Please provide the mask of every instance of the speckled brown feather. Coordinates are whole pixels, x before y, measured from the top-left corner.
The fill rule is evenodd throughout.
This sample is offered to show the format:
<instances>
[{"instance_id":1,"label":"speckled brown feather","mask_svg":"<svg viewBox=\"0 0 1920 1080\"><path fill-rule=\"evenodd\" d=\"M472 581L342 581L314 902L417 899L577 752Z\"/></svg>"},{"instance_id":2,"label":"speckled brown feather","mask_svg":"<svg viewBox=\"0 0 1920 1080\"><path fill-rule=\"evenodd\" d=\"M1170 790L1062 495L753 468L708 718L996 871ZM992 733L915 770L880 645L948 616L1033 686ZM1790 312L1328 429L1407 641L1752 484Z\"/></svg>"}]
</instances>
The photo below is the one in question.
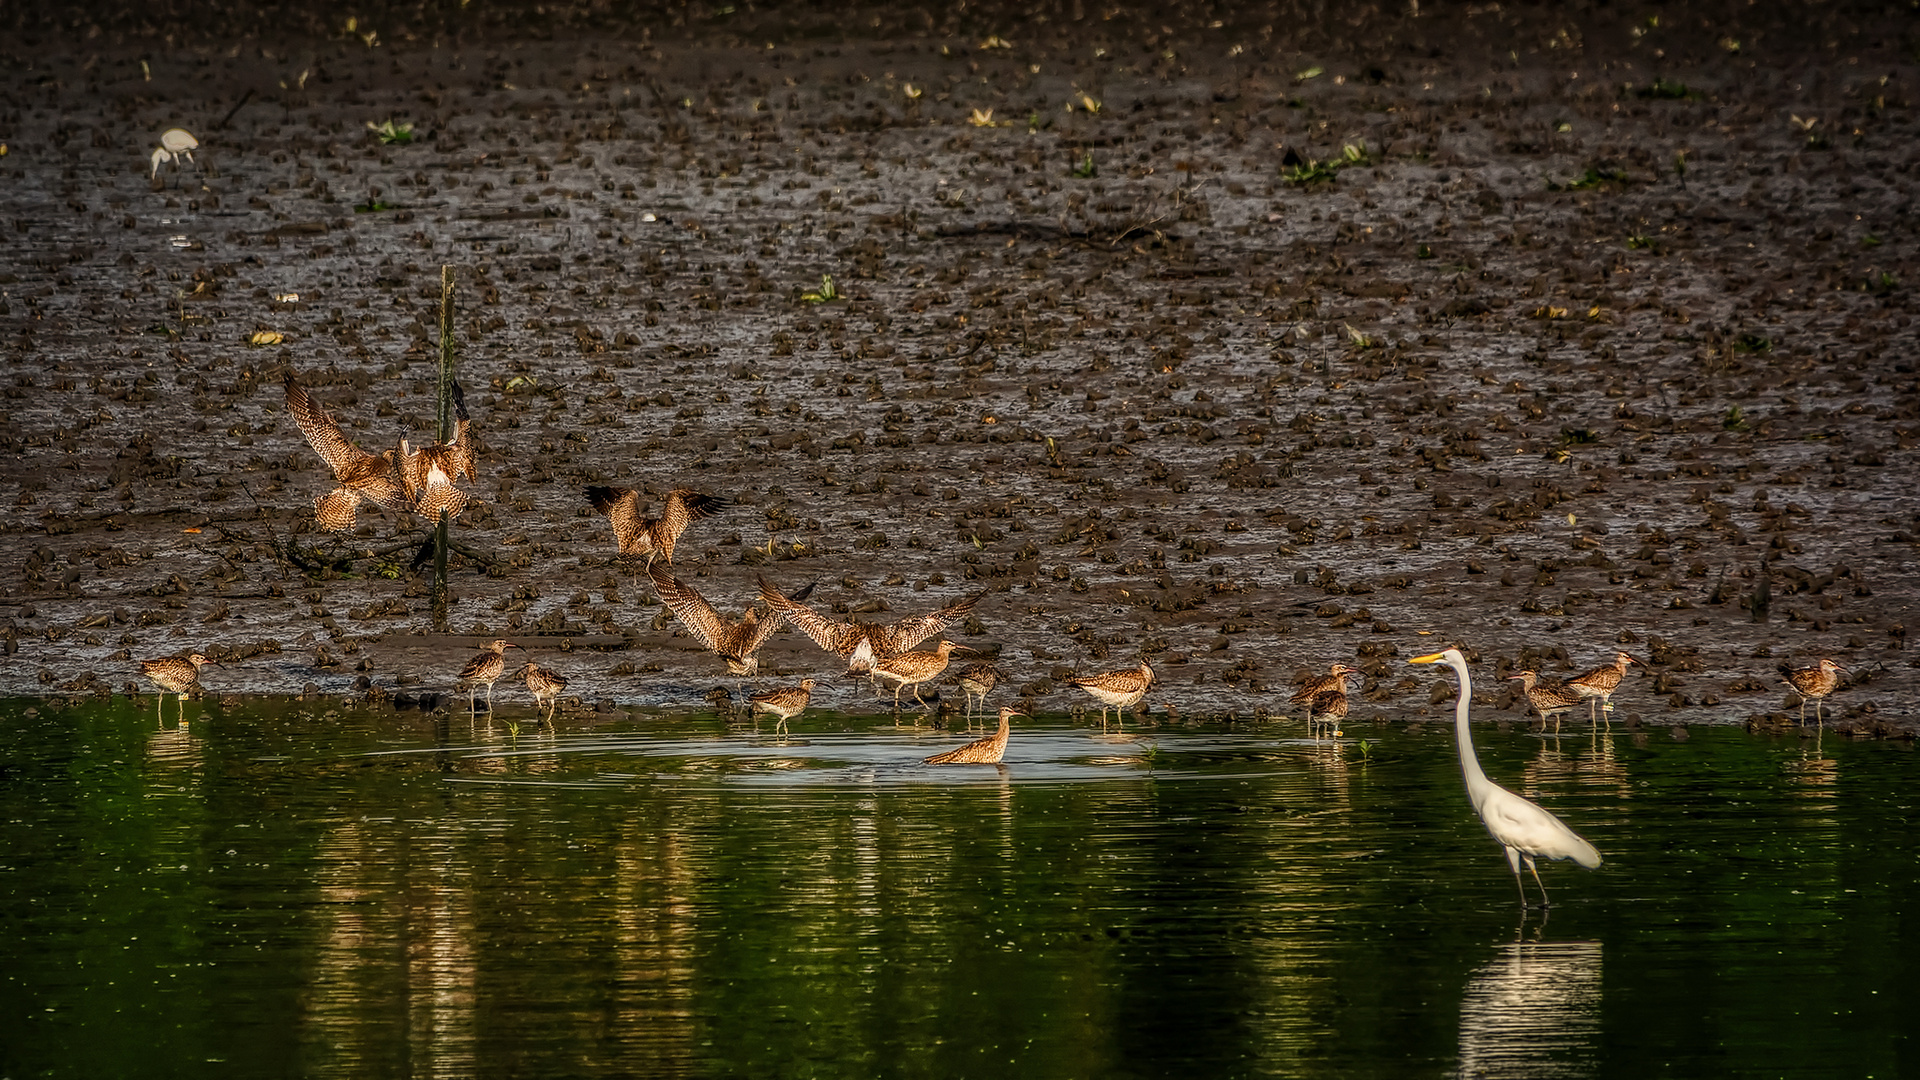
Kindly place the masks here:
<instances>
[{"instance_id":1,"label":"speckled brown feather","mask_svg":"<svg viewBox=\"0 0 1920 1080\"><path fill-rule=\"evenodd\" d=\"M1102 703L1102 719L1104 723L1107 707L1113 707L1122 712L1137 705L1144 697L1156 677L1147 661L1143 659L1138 667L1108 671L1086 676L1071 677L1063 681L1068 684L1082 689Z\"/></svg>"},{"instance_id":2,"label":"speckled brown feather","mask_svg":"<svg viewBox=\"0 0 1920 1080\"><path fill-rule=\"evenodd\" d=\"M661 600L696 638L727 662L730 673L749 678L757 675L758 659L754 654L778 627L781 616L770 613L763 619L750 609L737 621L730 621L719 615L698 591L674 578L659 567L649 566L649 579Z\"/></svg>"},{"instance_id":3,"label":"speckled brown feather","mask_svg":"<svg viewBox=\"0 0 1920 1080\"><path fill-rule=\"evenodd\" d=\"M1623 652L1617 652L1613 663L1590 670L1566 681L1565 686L1582 699L1590 699L1590 714L1594 706L1591 702L1603 703L1611 712L1610 697L1624 679L1628 665L1639 663L1631 656Z\"/></svg>"},{"instance_id":4,"label":"speckled brown feather","mask_svg":"<svg viewBox=\"0 0 1920 1080\"><path fill-rule=\"evenodd\" d=\"M1307 704L1310 718L1317 715L1320 721L1336 727L1349 713L1349 696L1342 689L1329 689L1316 694Z\"/></svg>"},{"instance_id":5,"label":"speckled brown feather","mask_svg":"<svg viewBox=\"0 0 1920 1080\"><path fill-rule=\"evenodd\" d=\"M1822 658L1814 668L1793 669L1783 663L1779 669L1787 684L1802 697L1800 716L1803 722L1806 702L1810 701L1815 704L1817 724L1822 718L1821 701L1841 687L1843 681L1837 673L1848 670L1830 659Z\"/></svg>"},{"instance_id":6,"label":"speckled brown feather","mask_svg":"<svg viewBox=\"0 0 1920 1080\"><path fill-rule=\"evenodd\" d=\"M287 407L306 439L341 484L317 499L315 505L316 518L324 530L339 531L353 527L360 501L368 501L390 510L404 510L409 500L395 474L393 451L375 455L361 450L343 435L336 421L318 404L290 370L284 377Z\"/></svg>"},{"instance_id":7,"label":"speckled brown feather","mask_svg":"<svg viewBox=\"0 0 1920 1080\"><path fill-rule=\"evenodd\" d=\"M902 652L892 657L875 660L869 673L874 680L892 684L895 688L894 704L898 707L900 693L907 687L914 687L916 701L927 704L917 690L918 685L935 679L948 667L951 650L969 648L944 639L932 650Z\"/></svg>"},{"instance_id":8,"label":"speckled brown feather","mask_svg":"<svg viewBox=\"0 0 1920 1080\"><path fill-rule=\"evenodd\" d=\"M201 666L210 662L202 653L194 652L179 656L171 656L141 661L141 673L164 691L184 695L189 694L199 689L198 677Z\"/></svg>"},{"instance_id":9,"label":"speckled brown feather","mask_svg":"<svg viewBox=\"0 0 1920 1080\"><path fill-rule=\"evenodd\" d=\"M733 506L732 500L685 489L674 489L667 494L660 519L647 519L641 514L639 493L630 487L588 486L583 492L592 508L607 515L621 554L645 557L650 563L657 558L671 565L673 553L678 540L692 522L714 515Z\"/></svg>"},{"instance_id":10,"label":"speckled brown feather","mask_svg":"<svg viewBox=\"0 0 1920 1080\"><path fill-rule=\"evenodd\" d=\"M806 605L784 595L763 577L760 583L762 596L772 609L826 650L851 659L858 651L869 660L849 667L850 672L863 672L875 662L896 657L931 637L941 633L968 614L986 592L977 593L929 614L889 624L870 625L826 619ZM859 650L863 642L869 646L866 651Z\"/></svg>"},{"instance_id":11,"label":"speckled brown feather","mask_svg":"<svg viewBox=\"0 0 1920 1080\"><path fill-rule=\"evenodd\" d=\"M1291 696L1290 703L1310 706L1313 699L1322 694L1335 691L1344 692L1348 675L1361 673L1358 670L1339 663L1335 663L1330 666L1329 675L1309 680Z\"/></svg>"},{"instance_id":12,"label":"speckled brown feather","mask_svg":"<svg viewBox=\"0 0 1920 1080\"><path fill-rule=\"evenodd\" d=\"M504 656L505 649L520 647L510 642L498 639L489 643L482 651L471 658L458 674L458 680L469 684L470 700L470 711L473 707L476 686L485 684L491 710L492 705L491 696L493 685L505 673L506 667Z\"/></svg>"},{"instance_id":13,"label":"speckled brown feather","mask_svg":"<svg viewBox=\"0 0 1920 1080\"><path fill-rule=\"evenodd\" d=\"M954 678L965 694L967 717L971 717L976 698L983 705L986 696L993 690L1001 676L997 668L990 662L978 662L961 669Z\"/></svg>"},{"instance_id":14,"label":"speckled brown feather","mask_svg":"<svg viewBox=\"0 0 1920 1080\"><path fill-rule=\"evenodd\" d=\"M1585 699L1581 695L1562 685L1539 682L1537 672L1523 671L1508 677L1510 681L1520 682L1526 698L1539 715L1543 723L1547 720L1569 712Z\"/></svg>"},{"instance_id":15,"label":"speckled brown feather","mask_svg":"<svg viewBox=\"0 0 1920 1080\"><path fill-rule=\"evenodd\" d=\"M1003 707L999 713L999 727L994 735L974 741L949 751L925 758L925 764L1001 763L1010 735L1010 717L1017 715L1026 715L1010 707Z\"/></svg>"},{"instance_id":16,"label":"speckled brown feather","mask_svg":"<svg viewBox=\"0 0 1920 1080\"><path fill-rule=\"evenodd\" d=\"M526 686L535 701L536 707L545 703L548 707L546 722L550 725L557 707L557 698L566 688L568 680L557 672L529 662L520 670Z\"/></svg>"},{"instance_id":17,"label":"speckled brown feather","mask_svg":"<svg viewBox=\"0 0 1920 1080\"><path fill-rule=\"evenodd\" d=\"M779 721L778 730L784 731L788 721L802 714L809 704L812 691L816 685L816 681L808 677L795 686L785 687L753 696L750 700L750 711L755 714L765 713L775 716Z\"/></svg>"}]
</instances>

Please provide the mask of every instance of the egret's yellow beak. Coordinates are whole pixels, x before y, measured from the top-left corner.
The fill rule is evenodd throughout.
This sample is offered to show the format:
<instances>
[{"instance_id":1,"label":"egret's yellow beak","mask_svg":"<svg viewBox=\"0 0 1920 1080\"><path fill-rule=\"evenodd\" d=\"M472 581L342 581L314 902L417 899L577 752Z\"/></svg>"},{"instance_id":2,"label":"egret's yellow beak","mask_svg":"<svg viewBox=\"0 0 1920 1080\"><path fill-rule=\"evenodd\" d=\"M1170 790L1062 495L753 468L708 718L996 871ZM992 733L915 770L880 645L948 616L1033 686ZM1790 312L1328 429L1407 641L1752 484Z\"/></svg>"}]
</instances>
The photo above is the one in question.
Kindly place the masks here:
<instances>
[{"instance_id":1,"label":"egret's yellow beak","mask_svg":"<svg viewBox=\"0 0 1920 1080\"><path fill-rule=\"evenodd\" d=\"M1430 664L1442 661L1443 657L1443 653L1433 653L1409 659L1409 663L1418 664Z\"/></svg>"}]
</instances>

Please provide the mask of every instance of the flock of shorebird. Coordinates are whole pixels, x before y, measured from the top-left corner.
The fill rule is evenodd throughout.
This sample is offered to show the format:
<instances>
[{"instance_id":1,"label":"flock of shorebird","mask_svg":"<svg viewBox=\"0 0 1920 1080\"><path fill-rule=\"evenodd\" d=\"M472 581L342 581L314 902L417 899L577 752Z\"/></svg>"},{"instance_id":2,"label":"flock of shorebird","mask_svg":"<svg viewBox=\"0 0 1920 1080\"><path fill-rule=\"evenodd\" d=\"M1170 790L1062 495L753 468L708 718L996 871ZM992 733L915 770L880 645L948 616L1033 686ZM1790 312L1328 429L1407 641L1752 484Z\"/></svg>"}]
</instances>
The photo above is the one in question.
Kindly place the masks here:
<instances>
[{"instance_id":1,"label":"flock of shorebird","mask_svg":"<svg viewBox=\"0 0 1920 1080\"><path fill-rule=\"evenodd\" d=\"M974 651L939 635L971 613L983 591L926 614L882 625L836 620L803 603L809 589L789 595L762 577L759 602L735 620L721 615L699 591L670 572L677 542L693 523L730 509L732 500L687 489L669 491L657 518L646 515L641 494L632 488L595 485L584 489L586 504L607 517L621 558L644 563L644 574L665 607L738 678L757 678L760 648L784 622L846 661L846 675L866 678L879 693L890 689L896 711L908 692L921 707L928 707L920 688L947 673L952 653ZM404 438L378 454L358 447L291 370L283 379L287 408L313 450L334 474L335 486L314 500L315 521L322 529L336 532L354 528L361 504L432 519L458 517L469 503L458 481L475 479L472 424L457 382L452 387L455 422L450 440L415 444ZM1103 725L1110 708L1124 721L1124 710L1138 706L1155 680L1152 667L1143 659L1137 666L1068 678L1100 704ZM469 691L469 711L476 713L482 688L491 714L494 685L510 673L505 651L520 647L503 638L491 642L461 668L457 678ZM143 661L142 672L164 690L184 695L197 690L200 666L212 662L201 652ZM809 706L816 679L749 696L749 714L773 716L780 732ZM529 661L515 670L550 724L568 680L558 672ZM1002 708L997 734L926 760L930 763L999 762L1005 750L1010 717L1024 713ZM990 661L966 665L954 678L965 695L967 719L1004 677Z\"/></svg>"},{"instance_id":2,"label":"flock of shorebird","mask_svg":"<svg viewBox=\"0 0 1920 1080\"><path fill-rule=\"evenodd\" d=\"M846 662L846 675L867 678L878 693L891 688L896 711L908 691L925 708L921 688L948 672L952 653L974 651L939 635L970 614L985 593L976 593L932 612L884 625L832 619L803 602L810 587L790 596L763 576L758 601L735 620L722 616L700 592L671 573L676 543L693 523L731 508L729 499L686 489L670 490L658 518L647 517L640 492L627 487L589 486L583 491L587 504L607 517L621 557L644 562L644 574L665 607L738 678L751 679L759 674L758 650L785 622ZM284 377L286 406L312 448L333 472L337 485L314 500L315 521L326 531L351 529L362 503L430 519L457 517L469 503L458 481L476 478L471 419L457 382L451 387L455 419L450 440L413 444L403 436L395 447L374 454L358 447L291 370ZM1513 674L1531 706L1558 731L1561 718L1586 700L1592 721L1613 709L1612 697L1636 659L1620 651L1611 662L1560 683L1543 683L1534 670ZM1138 665L1066 679L1100 704L1103 726L1110 708L1123 722L1126 709L1138 707L1155 681L1155 672L1144 658ZM1349 709L1348 679L1360 670L1335 662L1324 677L1310 680L1290 698L1305 709L1310 732L1325 726L1335 737ZM477 712L479 691L484 686L490 713L494 684L507 675L506 650L520 647L503 639L493 641L462 668L457 677L468 688L470 711ZM810 705L815 678L748 697L749 714L772 716L781 732ZM1801 720L1810 701L1819 724L1822 700L1841 686L1840 665L1826 658L1810 669L1780 668L1786 681L1801 697ZM194 652L142 662L143 674L164 690L185 695L196 690L205 654ZM1005 707L997 734L926 760L930 763L998 762L1005 751L1010 717L1025 714ZM531 661L516 670L550 725L568 679ZM994 664L984 661L965 666L953 677L965 694L968 720L1003 677Z\"/></svg>"}]
</instances>

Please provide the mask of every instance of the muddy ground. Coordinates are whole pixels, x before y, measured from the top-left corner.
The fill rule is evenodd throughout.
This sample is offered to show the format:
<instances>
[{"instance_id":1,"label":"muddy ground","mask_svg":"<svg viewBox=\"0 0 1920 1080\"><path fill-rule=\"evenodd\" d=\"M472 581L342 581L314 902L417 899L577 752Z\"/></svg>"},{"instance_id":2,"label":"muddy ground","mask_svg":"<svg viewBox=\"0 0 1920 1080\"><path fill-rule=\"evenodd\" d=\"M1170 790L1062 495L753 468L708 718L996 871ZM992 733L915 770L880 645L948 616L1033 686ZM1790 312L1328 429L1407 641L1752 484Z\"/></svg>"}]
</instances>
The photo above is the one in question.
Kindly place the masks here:
<instances>
[{"instance_id":1,"label":"muddy ground","mask_svg":"<svg viewBox=\"0 0 1920 1080\"><path fill-rule=\"evenodd\" d=\"M1403 662L1457 638L1476 651L1485 707L1520 714L1500 676L1525 664L1562 678L1625 649L1643 661L1618 698L1644 724L1768 723L1798 714L1774 669L1834 657L1856 677L1831 703L1854 729L1911 731L1918 672L1904 642L1916 614L1916 310L1919 23L1904 5L1005 5L702 6L642 12L475 2L469 5L318 7L302 13L204 4L11 9L0 89L0 256L2 694L124 691L140 658L200 647L228 661L204 680L215 693L442 694L478 640L510 635L570 678L577 708L692 702L728 679L620 564L582 486L695 487L742 503L688 531L675 570L727 612L754 597L758 575L865 619L907 616L988 589L962 633L1048 711L1080 705L1060 676L1152 658L1163 680L1151 701L1186 716L1282 714L1296 678L1340 660L1366 669L1356 719L1443 715L1452 683ZM424 580L406 570L418 525L374 512L345 540L313 531L310 500L332 485L283 408L280 373L291 365L370 450L432 435L441 265L457 269L459 364L482 445L477 507L458 521L450 634L434 634ZM768 684L839 668L795 631L767 647ZM160 132L178 124L200 139L194 160L147 175ZM412 124L412 142L384 144L372 125ZM844 683L823 702L877 708Z\"/></svg>"}]
</instances>

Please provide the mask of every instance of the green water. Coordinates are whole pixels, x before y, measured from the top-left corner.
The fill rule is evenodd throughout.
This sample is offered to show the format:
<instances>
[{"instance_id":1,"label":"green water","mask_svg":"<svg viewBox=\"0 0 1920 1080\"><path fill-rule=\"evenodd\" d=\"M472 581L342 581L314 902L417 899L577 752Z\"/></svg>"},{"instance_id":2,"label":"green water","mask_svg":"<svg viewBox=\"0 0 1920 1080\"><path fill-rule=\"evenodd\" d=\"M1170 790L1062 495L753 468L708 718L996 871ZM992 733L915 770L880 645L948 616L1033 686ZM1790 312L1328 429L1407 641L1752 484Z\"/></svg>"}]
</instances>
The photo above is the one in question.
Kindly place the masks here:
<instances>
[{"instance_id":1,"label":"green water","mask_svg":"<svg viewBox=\"0 0 1920 1080\"><path fill-rule=\"evenodd\" d=\"M558 735L266 702L230 709L187 703L184 726L150 700L75 705L1 703L0 1076L1238 1077L1913 1076L1918 873L1913 753L1893 745L1765 740L1724 728L1559 739L1475 725L1487 772L1562 815L1607 857L1598 873L1556 863L1542 871L1556 906L1521 917L1511 873L1465 801L1448 725L1370 728L1316 744L1296 725L1158 728L1119 737L1045 717L1016 730L1006 766L920 767L955 736L810 714L787 741L696 715L635 715L589 730L563 717Z\"/></svg>"}]
</instances>

